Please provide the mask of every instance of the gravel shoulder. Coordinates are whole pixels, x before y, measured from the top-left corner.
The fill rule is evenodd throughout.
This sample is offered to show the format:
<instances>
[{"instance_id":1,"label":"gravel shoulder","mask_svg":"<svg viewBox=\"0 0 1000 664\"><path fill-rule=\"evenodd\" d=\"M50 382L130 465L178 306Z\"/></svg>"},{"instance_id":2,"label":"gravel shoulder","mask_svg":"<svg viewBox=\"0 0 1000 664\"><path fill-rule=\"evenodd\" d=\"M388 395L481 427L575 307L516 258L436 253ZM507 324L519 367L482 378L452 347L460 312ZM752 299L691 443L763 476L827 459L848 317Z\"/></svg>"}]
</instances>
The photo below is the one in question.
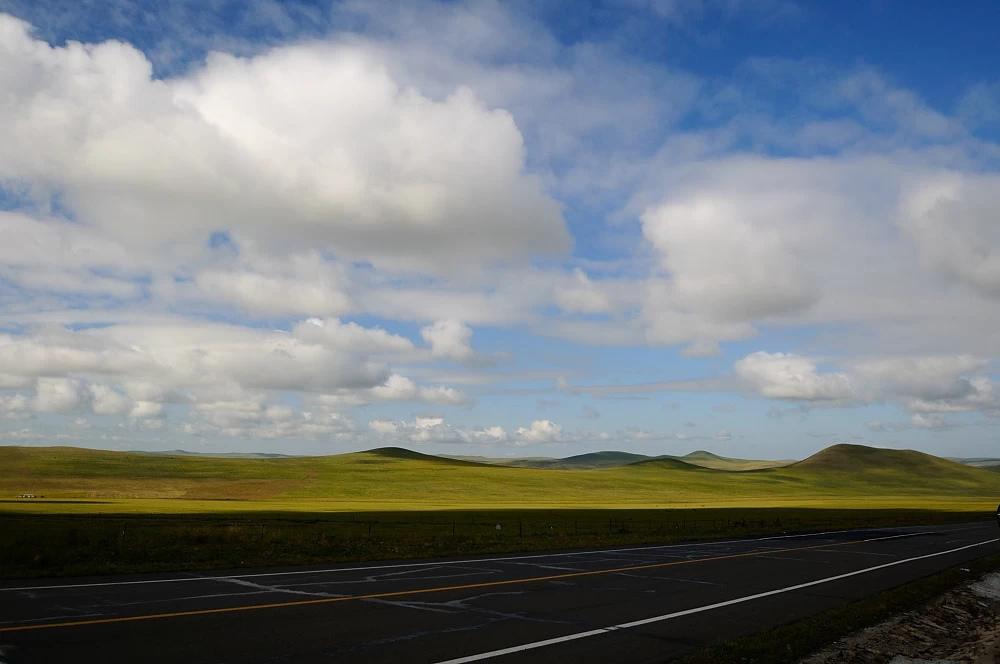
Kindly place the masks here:
<instances>
[{"instance_id":1,"label":"gravel shoulder","mask_svg":"<svg viewBox=\"0 0 1000 664\"><path fill-rule=\"evenodd\" d=\"M903 664L935 662L939 664L958 662L975 664L1000 663L1000 572L992 572L973 582L966 583L908 612L897 615L882 622L844 637L826 648L802 660L802 664Z\"/></svg>"}]
</instances>

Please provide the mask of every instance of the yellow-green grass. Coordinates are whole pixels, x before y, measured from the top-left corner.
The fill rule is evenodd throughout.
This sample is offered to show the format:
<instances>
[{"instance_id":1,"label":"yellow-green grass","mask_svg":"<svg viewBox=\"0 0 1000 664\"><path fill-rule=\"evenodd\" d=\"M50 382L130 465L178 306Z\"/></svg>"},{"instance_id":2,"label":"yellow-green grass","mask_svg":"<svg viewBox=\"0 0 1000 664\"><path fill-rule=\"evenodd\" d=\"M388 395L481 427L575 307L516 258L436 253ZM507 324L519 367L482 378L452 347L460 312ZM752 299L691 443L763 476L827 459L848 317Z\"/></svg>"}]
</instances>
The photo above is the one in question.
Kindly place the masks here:
<instances>
[{"instance_id":1,"label":"yellow-green grass","mask_svg":"<svg viewBox=\"0 0 1000 664\"><path fill-rule=\"evenodd\" d=\"M656 508L717 506L925 508L986 510L1000 499L1000 474L911 451L878 450L840 444L799 463L783 467L740 472L707 469L668 458L593 470L546 470L485 465L391 449L333 456L268 459L235 459L125 453L65 448L0 447L0 511L83 513L169 513L233 511L324 511L452 509ZM26 492L46 497L42 499L13 499Z\"/></svg>"}]
</instances>

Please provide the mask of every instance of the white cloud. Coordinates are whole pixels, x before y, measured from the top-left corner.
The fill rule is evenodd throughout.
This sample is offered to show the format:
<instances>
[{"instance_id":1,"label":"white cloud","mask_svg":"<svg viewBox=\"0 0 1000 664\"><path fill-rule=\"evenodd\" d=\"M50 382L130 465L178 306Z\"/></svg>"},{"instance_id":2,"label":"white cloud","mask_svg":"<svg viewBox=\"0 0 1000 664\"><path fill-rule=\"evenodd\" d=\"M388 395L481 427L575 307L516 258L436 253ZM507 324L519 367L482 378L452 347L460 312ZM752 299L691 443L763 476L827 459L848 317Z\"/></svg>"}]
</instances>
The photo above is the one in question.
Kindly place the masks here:
<instances>
[{"instance_id":1,"label":"white cloud","mask_svg":"<svg viewBox=\"0 0 1000 664\"><path fill-rule=\"evenodd\" d=\"M593 283L582 269L576 268L573 272L573 281L567 285L556 286L554 294L554 302L566 313L581 313L590 314L609 313L612 309L612 300L609 294Z\"/></svg>"},{"instance_id":2,"label":"white cloud","mask_svg":"<svg viewBox=\"0 0 1000 664\"><path fill-rule=\"evenodd\" d=\"M438 405L460 405L465 404L467 400L464 394L457 390L443 386L435 386L431 387L419 386L411 379L397 374L391 374L384 383L366 391L372 400L385 401L416 401Z\"/></svg>"},{"instance_id":3,"label":"white cloud","mask_svg":"<svg viewBox=\"0 0 1000 664\"><path fill-rule=\"evenodd\" d=\"M311 318L293 326L292 335L309 343L315 343L337 349L356 352L377 354L382 353L405 353L414 349L412 342L404 337L391 334L380 328L366 328L355 323L343 323L335 318L322 319Z\"/></svg>"},{"instance_id":4,"label":"white cloud","mask_svg":"<svg viewBox=\"0 0 1000 664\"><path fill-rule=\"evenodd\" d=\"M470 342L473 333L472 329L457 320L449 319L447 320L440 320L431 325L421 329L421 337L431 345L431 353L433 357L445 358L467 363L475 357L475 353L471 347Z\"/></svg>"},{"instance_id":5,"label":"white cloud","mask_svg":"<svg viewBox=\"0 0 1000 664\"><path fill-rule=\"evenodd\" d=\"M79 387L76 381L64 378L38 378L33 405L34 410L41 412L64 413L76 409L80 403Z\"/></svg>"},{"instance_id":6,"label":"white cloud","mask_svg":"<svg viewBox=\"0 0 1000 664\"><path fill-rule=\"evenodd\" d=\"M197 404L193 412L201 418L185 424L181 429L188 435L198 435L215 434L230 437L268 439L342 439L353 440L357 428L351 420L338 413L297 410L286 405L266 403L259 399L247 399L240 401L223 401ZM155 417L158 413L150 413L140 416Z\"/></svg>"},{"instance_id":7,"label":"white cloud","mask_svg":"<svg viewBox=\"0 0 1000 664\"><path fill-rule=\"evenodd\" d=\"M934 430L945 430L953 427L953 425L939 415L928 415L920 413L914 413L911 417L910 423L916 428Z\"/></svg>"},{"instance_id":8,"label":"white cloud","mask_svg":"<svg viewBox=\"0 0 1000 664\"><path fill-rule=\"evenodd\" d=\"M530 428L520 427L517 430L517 444L522 445L547 443L557 440L561 433L562 427L548 420L536 420L531 423Z\"/></svg>"},{"instance_id":9,"label":"white cloud","mask_svg":"<svg viewBox=\"0 0 1000 664\"><path fill-rule=\"evenodd\" d=\"M0 84L8 93L0 133L7 155L0 167L0 179L16 178L37 193L59 189L63 201L85 226L100 227L129 246L147 249L204 242L213 230L235 230L264 239L274 248L320 246L354 258L434 270L445 264L516 258L567 250L570 242L557 203L543 193L537 179L525 174L523 140L508 111L487 108L470 89L458 85L436 100L393 79L377 51L357 41L286 46L247 59L216 52L184 78L154 79L145 55L123 42L53 46L30 36L28 25L5 14L0 17ZM221 285L253 304L261 304L242 277L207 276L207 287Z\"/></svg>"},{"instance_id":10,"label":"white cloud","mask_svg":"<svg viewBox=\"0 0 1000 664\"><path fill-rule=\"evenodd\" d=\"M903 396L923 401L953 401L969 397L978 390L967 377L990 364L988 359L964 355L959 356L874 358L856 361L852 366L853 372L870 384L875 391Z\"/></svg>"},{"instance_id":11,"label":"white cloud","mask_svg":"<svg viewBox=\"0 0 1000 664\"><path fill-rule=\"evenodd\" d=\"M413 425L418 429L429 429L437 427L444 423L444 419L441 417L416 417Z\"/></svg>"},{"instance_id":12,"label":"white cloud","mask_svg":"<svg viewBox=\"0 0 1000 664\"><path fill-rule=\"evenodd\" d=\"M734 366L736 373L766 398L837 402L853 399L857 395L849 377L842 373L819 373L815 362L807 357L782 353L768 353L760 351L751 354L736 362Z\"/></svg>"},{"instance_id":13,"label":"white cloud","mask_svg":"<svg viewBox=\"0 0 1000 664\"><path fill-rule=\"evenodd\" d=\"M917 181L902 203L901 226L911 234L917 243L922 261L927 266L970 287L982 295L993 298L1000 298L1000 226L997 222L997 210L1000 205L1000 177L993 175L974 176L950 173Z\"/></svg>"},{"instance_id":14,"label":"white cloud","mask_svg":"<svg viewBox=\"0 0 1000 664\"><path fill-rule=\"evenodd\" d=\"M756 352L736 362L734 366L737 375L761 395L769 398L808 401L815 405L844 405L889 401L901 404L913 414L952 413L979 411L989 414L1000 411L1000 398L989 376L975 375L991 364L987 359L964 355L957 356L889 357L859 359L848 363L848 371L820 373L813 359L793 354ZM914 426L924 427L932 419L913 419ZM773 416L782 417L785 411L772 408Z\"/></svg>"},{"instance_id":15,"label":"white cloud","mask_svg":"<svg viewBox=\"0 0 1000 664\"><path fill-rule=\"evenodd\" d=\"M132 401L125 395L103 384L90 384L88 388L90 395L91 407L94 413L100 415L122 415L129 412L133 407Z\"/></svg>"},{"instance_id":16,"label":"white cloud","mask_svg":"<svg viewBox=\"0 0 1000 664\"><path fill-rule=\"evenodd\" d=\"M313 283L294 278L276 278L245 271L229 271L206 270L197 274L194 280L195 285L206 297L234 303L242 309L253 313L277 316L295 314L327 315L346 313L350 308L350 299L331 284Z\"/></svg>"},{"instance_id":17,"label":"white cloud","mask_svg":"<svg viewBox=\"0 0 1000 664\"><path fill-rule=\"evenodd\" d=\"M369 421L369 429L376 434L395 434L399 428L396 422L389 420L376 420L378 419Z\"/></svg>"},{"instance_id":18,"label":"white cloud","mask_svg":"<svg viewBox=\"0 0 1000 664\"><path fill-rule=\"evenodd\" d=\"M714 321L740 321L800 311L817 298L809 276L788 246L775 221L786 223L793 220L775 219L794 212L786 197L771 200L760 194L750 207L733 195L728 201L716 191L662 204L642 214L643 233L660 254L662 267L671 275L670 288L679 306L703 312ZM808 204L806 200L790 202L802 209Z\"/></svg>"},{"instance_id":19,"label":"white cloud","mask_svg":"<svg viewBox=\"0 0 1000 664\"><path fill-rule=\"evenodd\" d=\"M18 394L7 396L0 396L0 418L9 419L27 419L31 417L31 404L29 400L25 395Z\"/></svg>"},{"instance_id":20,"label":"white cloud","mask_svg":"<svg viewBox=\"0 0 1000 664\"><path fill-rule=\"evenodd\" d=\"M156 418L162 416L164 412L164 406L162 403L143 401L136 401L133 405L129 412L129 417L134 418Z\"/></svg>"}]
</instances>

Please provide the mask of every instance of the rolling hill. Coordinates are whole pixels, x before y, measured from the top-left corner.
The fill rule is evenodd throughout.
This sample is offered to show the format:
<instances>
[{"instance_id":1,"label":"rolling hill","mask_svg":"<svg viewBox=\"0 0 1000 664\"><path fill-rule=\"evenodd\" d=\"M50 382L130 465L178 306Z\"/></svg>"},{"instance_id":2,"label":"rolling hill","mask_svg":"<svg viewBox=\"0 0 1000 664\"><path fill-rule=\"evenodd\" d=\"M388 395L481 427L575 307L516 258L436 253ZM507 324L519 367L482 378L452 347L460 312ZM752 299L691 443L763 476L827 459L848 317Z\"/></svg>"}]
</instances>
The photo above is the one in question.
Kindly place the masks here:
<instances>
[{"instance_id":1,"label":"rolling hill","mask_svg":"<svg viewBox=\"0 0 1000 664\"><path fill-rule=\"evenodd\" d=\"M30 504L13 500L18 493L33 493L60 500L112 501L118 509L149 510L154 500L156 509L190 511L219 509L218 500L227 500L226 509L396 509L577 507L760 506L942 506L960 503L988 506L1000 500L1000 474L917 452L877 449L854 445L836 445L790 466L735 471L722 468L707 468L673 457L643 458L629 462L627 453L596 453L559 461L581 467L521 468L434 456L395 447L326 457L225 458L190 455L154 455L67 448L0 447L0 509L44 509L45 501ZM705 452L696 454L701 461L712 461ZM80 511L108 508L79 506Z\"/></svg>"},{"instance_id":2,"label":"rolling hill","mask_svg":"<svg viewBox=\"0 0 1000 664\"><path fill-rule=\"evenodd\" d=\"M591 469L616 467L656 459L678 459L688 464L709 468L729 470L753 470L787 465L795 462L791 461L751 460L722 457L706 451L700 450L683 456L665 455L653 456L617 451L603 451L560 458L537 457L508 459L466 456L452 456L446 457L493 465L499 465L511 467L543 469Z\"/></svg>"}]
</instances>

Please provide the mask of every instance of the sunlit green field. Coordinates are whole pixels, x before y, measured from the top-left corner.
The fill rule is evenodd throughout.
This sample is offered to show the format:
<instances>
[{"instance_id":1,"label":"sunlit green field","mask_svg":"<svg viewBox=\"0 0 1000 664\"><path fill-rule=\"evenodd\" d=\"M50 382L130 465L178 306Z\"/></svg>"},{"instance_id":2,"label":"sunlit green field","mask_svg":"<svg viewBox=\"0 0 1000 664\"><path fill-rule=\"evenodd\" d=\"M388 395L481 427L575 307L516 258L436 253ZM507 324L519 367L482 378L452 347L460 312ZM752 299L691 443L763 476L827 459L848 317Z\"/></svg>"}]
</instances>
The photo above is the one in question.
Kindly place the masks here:
<instances>
[{"instance_id":1,"label":"sunlit green field","mask_svg":"<svg viewBox=\"0 0 1000 664\"><path fill-rule=\"evenodd\" d=\"M395 449L325 457L265 459L239 459L135 454L64 448L0 447L0 511L63 513L160 513L382 510L726 507L731 506L782 507L843 507L989 509L1000 497L1000 474L913 452L837 445L801 463L783 467L739 472L702 468L668 458L601 469L549 470L495 466L427 456ZM32 493L45 498L15 499L20 493Z\"/></svg>"},{"instance_id":2,"label":"sunlit green field","mask_svg":"<svg viewBox=\"0 0 1000 664\"><path fill-rule=\"evenodd\" d=\"M921 454L838 445L795 465L738 472L700 467L670 457L594 468L550 469L508 467L427 456L396 449L314 458L240 459L105 452L72 448L0 448L0 576L62 575L268 565L584 547L851 528L988 519L1000 497L1000 474ZM26 492L38 498L16 498Z\"/></svg>"}]
</instances>

